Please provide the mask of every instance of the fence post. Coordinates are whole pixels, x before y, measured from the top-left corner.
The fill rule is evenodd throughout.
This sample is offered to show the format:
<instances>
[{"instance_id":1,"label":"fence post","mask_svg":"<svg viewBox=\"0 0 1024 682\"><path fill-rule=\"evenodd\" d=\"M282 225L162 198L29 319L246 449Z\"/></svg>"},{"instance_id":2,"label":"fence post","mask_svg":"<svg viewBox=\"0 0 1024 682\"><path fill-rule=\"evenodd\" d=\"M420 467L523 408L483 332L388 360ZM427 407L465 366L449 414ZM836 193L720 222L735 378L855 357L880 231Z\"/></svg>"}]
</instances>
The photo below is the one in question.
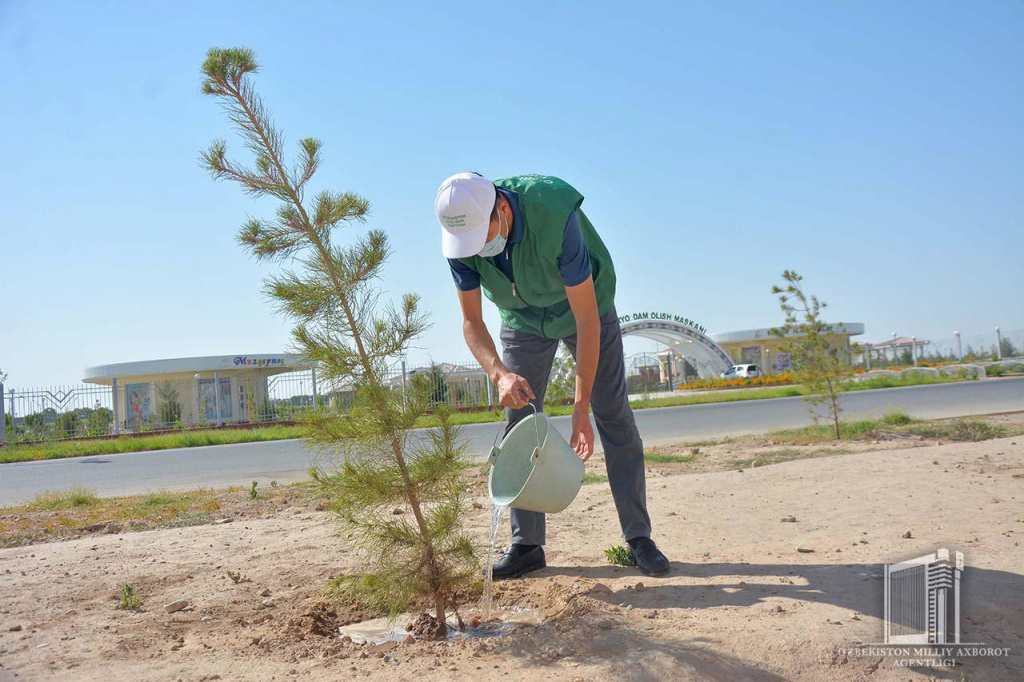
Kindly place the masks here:
<instances>
[{"instance_id":1,"label":"fence post","mask_svg":"<svg viewBox=\"0 0 1024 682\"><path fill-rule=\"evenodd\" d=\"M120 413L118 397L118 383L116 377L112 379L112 408L114 423L114 435L120 435Z\"/></svg>"},{"instance_id":2,"label":"fence post","mask_svg":"<svg viewBox=\"0 0 1024 682\"><path fill-rule=\"evenodd\" d=\"M217 426L221 426L220 392L219 376L218 372L214 372L214 389L215 387L214 395L215 399L216 421Z\"/></svg>"},{"instance_id":3,"label":"fence post","mask_svg":"<svg viewBox=\"0 0 1024 682\"><path fill-rule=\"evenodd\" d=\"M312 389L314 405L314 409L315 408L319 407L317 383L316 370L315 365L311 370Z\"/></svg>"},{"instance_id":4,"label":"fence post","mask_svg":"<svg viewBox=\"0 0 1024 682\"><path fill-rule=\"evenodd\" d=\"M401 362L401 382L402 388L403 404L407 403L406 391L407 377L406 366L406 362L404 357Z\"/></svg>"},{"instance_id":5,"label":"fence post","mask_svg":"<svg viewBox=\"0 0 1024 682\"><path fill-rule=\"evenodd\" d=\"M4 384L0 381L0 447L6 443L6 427L5 404Z\"/></svg>"},{"instance_id":6,"label":"fence post","mask_svg":"<svg viewBox=\"0 0 1024 682\"><path fill-rule=\"evenodd\" d=\"M1002 360L1001 333L998 325L995 329L997 344L996 342L997 356L997 360Z\"/></svg>"},{"instance_id":7,"label":"fence post","mask_svg":"<svg viewBox=\"0 0 1024 682\"><path fill-rule=\"evenodd\" d=\"M487 398L487 404L489 408L494 408L493 395L493 385L489 377L485 377L486 388Z\"/></svg>"}]
</instances>

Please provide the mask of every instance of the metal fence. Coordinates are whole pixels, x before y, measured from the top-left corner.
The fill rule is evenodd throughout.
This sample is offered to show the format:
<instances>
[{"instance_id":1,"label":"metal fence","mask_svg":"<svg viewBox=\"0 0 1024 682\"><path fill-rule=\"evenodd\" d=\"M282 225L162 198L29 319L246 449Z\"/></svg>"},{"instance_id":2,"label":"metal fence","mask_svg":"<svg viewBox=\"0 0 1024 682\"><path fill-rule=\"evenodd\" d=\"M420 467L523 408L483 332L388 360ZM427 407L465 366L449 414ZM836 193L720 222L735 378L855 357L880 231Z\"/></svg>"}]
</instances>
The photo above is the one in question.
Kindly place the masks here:
<instances>
[{"instance_id":1,"label":"metal fence","mask_svg":"<svg viewBox=\"0 0 1024 682\"><path fill-rule=\"evenodd\" d=\"M902 337L903 341L896 347L886 344L858 344L859 352L852 360L854 366L877 367L889 365L908 366L923 364L936 364L944 362L993 362L1009 359L1024 359L1024 329L1005 330L995 327L991 333L975 334L965 334L955 331L947 336L929 339L913 337Z\"/></svg>"},{"instance_id":2,"label":"metal fence","mask_svg":"<svg viewBox=\"0 0 1024 682\"><path fill-rule=\"evenodd\" d=\"M347 405L354 394L350 386L333 387L318 379L315 370L270 374L257 371L226 374L207 374L186 380L149 381L115 380L111 385L81 384L30 388L9 388L0 383L0 445L124 435L289 422L316 405ZM398 362L390 368L385 381L392 391L424 390L433 405L446 404L456 408L480 408L496 405L496 393L478 363L437 363L414 365Z\"/></svg>"}]
</instances>

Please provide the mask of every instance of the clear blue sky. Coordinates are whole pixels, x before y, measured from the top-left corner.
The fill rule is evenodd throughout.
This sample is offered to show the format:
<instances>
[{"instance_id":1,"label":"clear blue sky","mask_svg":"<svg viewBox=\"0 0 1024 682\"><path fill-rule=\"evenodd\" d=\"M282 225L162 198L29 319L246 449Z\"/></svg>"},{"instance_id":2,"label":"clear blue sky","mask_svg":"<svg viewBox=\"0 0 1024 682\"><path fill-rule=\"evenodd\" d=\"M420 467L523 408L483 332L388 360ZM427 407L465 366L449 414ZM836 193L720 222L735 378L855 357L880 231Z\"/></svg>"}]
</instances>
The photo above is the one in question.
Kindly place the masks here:
<instances>
[{"instance_id":1,"label":"clear blue sky","mask_svg":"<svg viewBox=\"0 0 1024 682\"><path fill-rule=\"evenodd\" d=\"M373 202L372 225L387 229L396 247L384 282L390 292L420 291L435 323L413 358L466 359L453 284L441 255L432 201L439 182L454 171L475 170L494 178L524 172L558 174L586 194L586 210L612 251L619 275L618 310L667 310L699 320L713 332L767 326L780 321L770 288L785 267L801 271L809 288L831 303L832 319L865 322L869 341L897 332L930 337L1024 326L1024 4L1017 2L660 3L454 3L0 2L0 192L1 364L14 386L77 381L87 365L153 358L277 351L286 347L289 327L259 292L267 268L248 260L233 239L246 214L269 214L274 204L247 199L235 186L215 183L197 166L197 152L214 138L226 137L238 155L242 151L213 100L199 93L198 68L208 47L242 45L254 48L265 68L256 83L291 142L313 134L327 145L317 188L357 190Z\"/></svg>"}]
</instances>

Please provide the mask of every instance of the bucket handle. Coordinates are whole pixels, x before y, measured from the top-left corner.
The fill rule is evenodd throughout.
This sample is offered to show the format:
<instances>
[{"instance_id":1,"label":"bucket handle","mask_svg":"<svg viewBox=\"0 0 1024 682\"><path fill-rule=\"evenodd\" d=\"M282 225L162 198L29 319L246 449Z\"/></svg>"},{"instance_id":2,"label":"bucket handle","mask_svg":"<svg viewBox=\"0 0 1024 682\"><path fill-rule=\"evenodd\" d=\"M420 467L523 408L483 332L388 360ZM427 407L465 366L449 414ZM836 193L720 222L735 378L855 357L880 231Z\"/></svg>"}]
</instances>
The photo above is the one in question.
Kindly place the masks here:
<instances>
[{"instance_id":1,"label":"bucket handle","mask_svg":"<svg viewBox=\"0 0 1024 682\"><path fill-rule=\"evenodd\" d=\"M486 462L493 466L500 452L500 448L497 444L499 436L503 433L503 429L499 428L496 434ZM539 433L539 425L535 418L535 429L537 440L537 447L530 459L536 459L542 444ZM532 402L527 405L532 408L535 416L539 414L536 407ZM500 421L499 425L507 423L508 419Z\"/></svg>"}]
</instances>

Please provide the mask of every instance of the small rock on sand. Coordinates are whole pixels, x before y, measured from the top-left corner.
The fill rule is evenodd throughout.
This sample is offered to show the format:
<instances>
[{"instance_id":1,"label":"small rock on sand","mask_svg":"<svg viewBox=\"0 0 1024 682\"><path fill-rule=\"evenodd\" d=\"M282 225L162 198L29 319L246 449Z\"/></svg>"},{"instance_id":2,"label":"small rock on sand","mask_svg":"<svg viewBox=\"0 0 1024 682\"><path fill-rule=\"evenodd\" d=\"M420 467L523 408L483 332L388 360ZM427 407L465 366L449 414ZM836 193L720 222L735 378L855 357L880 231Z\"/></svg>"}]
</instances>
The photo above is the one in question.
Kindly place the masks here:
<instances>
[{"instance_id":1,"label":"small rock on sand","mask_svg":"<svg viewBox=\"0 0 1024 682\"><path fill-rule=\"evenodd\" d=\"M781 522L788 523L795 523L797 522L797 518L792 515L781 518Z\"/></svg>"},{"instance_id":2,"label":"small rock on sand","mask_svg":"<svg viewBox=\"0 0 1024 682\"><path fill-rule=\"evenodd\" d=\"M912 532L909 530L904 533L900 536L904 539L910 539L913 537Z\"/></svg>"},{"instance_id":3,"label":"small rock on sand","mask_svg":"<svg viewBox=\"0 0 1024 682\"><path fill-rule=\"evenodd\" d=\"M21 625L14 625L16 626L12 626L7 630L10 632L18 632L22 630L23 629Z\"/></svg>"},{"instance_id":4,"label":"small rock on sand","mask_svg":"<svg viewBox=\"0 0 1024 682\"><path fill-rule=\"evenodd\" d=\"M271 590L270 592L269 588L265 588L259 592L258 595L262 597L269 597L271 594Z\"/></svg>"},{"instance_id":5,"label":"small rock on sand","mask_svg":"<svg viewBox=\"0 0 1024 682\"><path fill-rule=\"evenodd\" d=\"M802 553L813 553L814 549L802 546L803 545L799 545L795 548L797 552Z\"/></svg>"},{"instance_id":6,"label":"small rock on sand","mask_svg":"<svg viewBox=\"0 0 1024 682\"><path fill-rule=\"evenodd\" d=\"M613 592L610 587L602 583L596 583L590 590L590 594L594 594L598 595L603 594L612 594Z\"/></svg>"},{"instance_id":7,"label":"small rock on sand","mask_svg":"<svg viewBox=\"0 0 1024 682\"><path fill-rule=\"evenodd\" d=\"M371 646L368 651L370 655L375 655L384 653L390 651L398 646L398 642L392 641L387 641Z\"/></svg>"},{"instance_id":8,"label":"small rock on sand","mask_svg":"<svg viewBox=\"0 0 1024 682\"><path fill-rule=\"evenodd\" d=\"M637 582L634 589L637 591L644 591L646 588L645 584L642 582Z\"/></svg>"},{"instance_id":9,"label":"small rock on sand","mask_svg":"<svg viewBox=\"0 0 1024 682\"><path fill-rule=\"evenodd\" d=\"M185 609L189 604L189 600L179 600L172 602L165 605L164 608L167 613L174 613L181 610Z\"/></svg>"},{"instance_id":10,"label":"small rock on sand","mask_svg":"<svg viewBox=\"0 0 1024 682\"><path fill-rule=\"evenodd\" d=\"M230 523L234 520L230 517L223 517L225 518L221 518L214 521L215 524L223 524Z\"/></svg>"}]
</instances>

